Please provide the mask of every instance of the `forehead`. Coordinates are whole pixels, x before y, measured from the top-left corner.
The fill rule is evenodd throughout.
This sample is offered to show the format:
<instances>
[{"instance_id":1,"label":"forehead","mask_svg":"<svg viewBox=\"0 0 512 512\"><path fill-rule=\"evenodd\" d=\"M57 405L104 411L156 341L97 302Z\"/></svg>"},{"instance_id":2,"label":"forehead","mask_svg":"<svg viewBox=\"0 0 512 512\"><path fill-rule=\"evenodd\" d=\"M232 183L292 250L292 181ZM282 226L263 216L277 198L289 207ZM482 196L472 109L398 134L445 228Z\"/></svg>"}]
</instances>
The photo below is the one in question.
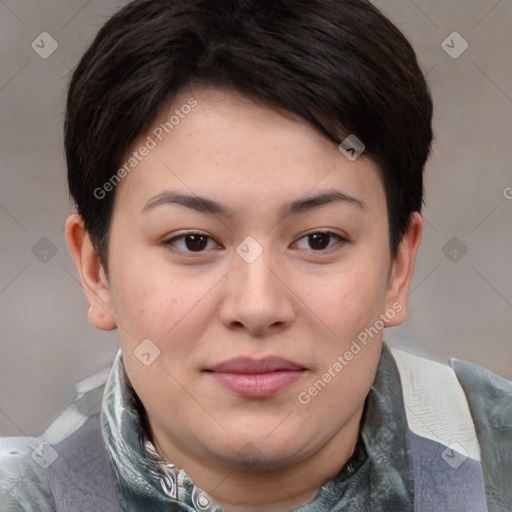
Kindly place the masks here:
<instances>
[{"instance_id":1,"label":"forehead","mask_svg":"<svg viewBox=\"0 0 512 512\"><path fill-rule=\"evenodd\" d=\"M149 130L134 143L124 160L130 170L116 188L116 203L136 202L140 211L151 198L168 191L204 196L219 201L229 198L230 208L235 211L248 207L248 203L259 202L259 208L274 205L282 213L284 200L296 199L324 189L334 189L368 204L377 211L385 209L385 195L377 165L364 155L353 161L348 160L333 142L328 140L303 120L293 115L259 104L237 92L208 88L196 88L182 91L160 114Z\"/></svg>"}]
</instances>

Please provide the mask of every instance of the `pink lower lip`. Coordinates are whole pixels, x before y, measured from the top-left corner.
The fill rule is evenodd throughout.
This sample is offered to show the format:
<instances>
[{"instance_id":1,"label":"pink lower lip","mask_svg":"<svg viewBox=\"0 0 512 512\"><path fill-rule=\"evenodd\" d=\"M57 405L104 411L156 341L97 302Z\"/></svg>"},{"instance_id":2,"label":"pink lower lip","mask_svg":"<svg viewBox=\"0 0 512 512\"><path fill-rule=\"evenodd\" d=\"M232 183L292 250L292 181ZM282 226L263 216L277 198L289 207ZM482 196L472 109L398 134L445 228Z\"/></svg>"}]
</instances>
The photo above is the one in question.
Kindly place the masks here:
<instances>
[{"instance_id":1,"label":"pink lower lip","mask_svg":"<svg viewBox=\"0 0 512 512\"><path fill-rule=\"evenodd\" d=\"M227 388L243 396L255 398L269 397L274 395L298 380L306 373L302 370L284 370L266 373L253 373L249 374L213 372L212 375L218 382Z\"/></svg>"}]
</instances>

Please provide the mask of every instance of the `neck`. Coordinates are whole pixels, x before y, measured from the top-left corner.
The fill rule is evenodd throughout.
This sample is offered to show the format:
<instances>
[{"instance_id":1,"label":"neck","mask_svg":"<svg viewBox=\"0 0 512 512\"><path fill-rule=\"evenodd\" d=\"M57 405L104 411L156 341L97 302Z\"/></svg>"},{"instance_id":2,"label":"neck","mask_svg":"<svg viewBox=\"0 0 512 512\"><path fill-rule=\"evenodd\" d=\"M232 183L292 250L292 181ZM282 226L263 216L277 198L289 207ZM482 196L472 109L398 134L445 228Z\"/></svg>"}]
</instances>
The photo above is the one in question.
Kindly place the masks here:
<instances>
[{"instance_id":1,"label":"neck","mask_svg":"<svg viewBox=\"0 0 512 512\"><path fill-rule=\"evenodd\" d=\"M158 443L157 439L166 439L154 430L152 437L161 455L165 459L170 461L180 468L184 469L197 486L207 492L222 508L226 512L283 512L298 508L312 501L316 496L322 484L336 475L343 467L353 454L358 440L360 425L364 407L361 407L353 417L322 447L311 456L294 464L278 468L240 468L217 464L209 458L201 458L170 443Z\"/></svg>"}]
</instances>

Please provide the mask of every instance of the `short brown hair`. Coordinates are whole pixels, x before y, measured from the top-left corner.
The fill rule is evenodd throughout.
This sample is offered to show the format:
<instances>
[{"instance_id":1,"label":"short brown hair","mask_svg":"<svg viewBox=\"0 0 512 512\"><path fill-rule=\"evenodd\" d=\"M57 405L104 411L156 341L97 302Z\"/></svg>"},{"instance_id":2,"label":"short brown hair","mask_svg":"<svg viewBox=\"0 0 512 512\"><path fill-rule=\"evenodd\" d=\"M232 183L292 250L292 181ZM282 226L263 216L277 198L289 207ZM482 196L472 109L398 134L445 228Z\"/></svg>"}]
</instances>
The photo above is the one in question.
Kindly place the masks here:
<instances>
[{"instance_id":1,"label":"short brown hair","mask_svg":"<svg viewBox=\"0 0 512 512\"><path fill-rule=\"evenodd\" d=\"M70 80L65 121L65 143L69 190L107 273L108 238L115 192L99 200L94 194L118 169L134 141L147 131L162 109L185 86L192 83L233 88L255 99L297 114L338 145L346 135L354 134L366 145L365 154L378 162L386 192L391 256L395 257L413 211L421 212L423 200L423 170L432 142L432 99L412 47L403 35L380 11L365 0L222 0L137 0L128 4L107 21L81 59Z\"/></svg>"}]
</instances>

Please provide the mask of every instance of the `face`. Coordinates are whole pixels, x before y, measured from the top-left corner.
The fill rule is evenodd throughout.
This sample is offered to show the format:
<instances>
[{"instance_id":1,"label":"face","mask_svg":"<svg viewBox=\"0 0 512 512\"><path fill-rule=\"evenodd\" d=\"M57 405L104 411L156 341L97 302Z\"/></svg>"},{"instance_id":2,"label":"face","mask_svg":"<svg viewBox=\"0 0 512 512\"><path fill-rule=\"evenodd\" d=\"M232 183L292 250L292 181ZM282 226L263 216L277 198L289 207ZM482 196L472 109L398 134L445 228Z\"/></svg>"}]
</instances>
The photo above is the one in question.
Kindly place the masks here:
<instances>
[{"instance_id":1,"label":"face","mask_svg":"<svg viewBox=\"0 0 512 512\"><path fill-rule=\"evenodd\" d=\"M118 326L124 363L130 379L147 412L156 440L166 451L237 467L250 455L257 466L276 467L305 460L331 442L359 412L372 385L381 350L382 327L401 323L405 308L390 260L385 192L376 167L364 154L353 162L305 122L257 104L237 93L208 89L181 92L171 108L179 111L167 133L160 124L169 119L168 111L131 149L140 153L136 164L117 186L109 247L108 305Z\"/></svg>"}]
</instances>

